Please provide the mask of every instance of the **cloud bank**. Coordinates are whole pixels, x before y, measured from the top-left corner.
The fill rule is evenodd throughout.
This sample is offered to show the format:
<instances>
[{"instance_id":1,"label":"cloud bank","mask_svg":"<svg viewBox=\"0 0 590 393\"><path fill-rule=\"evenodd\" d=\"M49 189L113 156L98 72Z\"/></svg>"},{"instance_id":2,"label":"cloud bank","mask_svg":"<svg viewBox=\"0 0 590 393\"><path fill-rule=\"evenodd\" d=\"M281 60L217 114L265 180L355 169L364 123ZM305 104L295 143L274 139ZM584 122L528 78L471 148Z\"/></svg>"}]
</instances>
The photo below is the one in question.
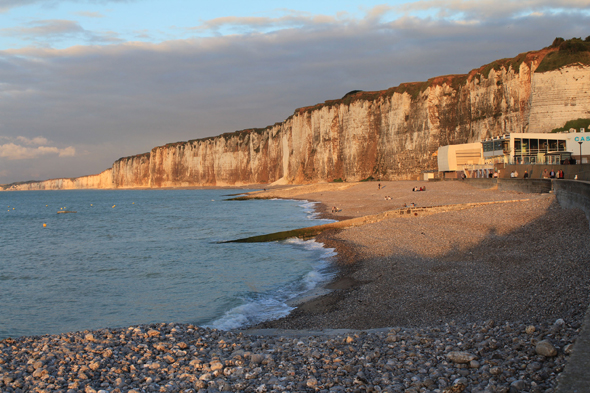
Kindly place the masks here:
<instances>
[{"instance_id":1,"label":"cloud bank","mask_svg":"<svg viewBox=\"0 0 590 393\"><path fill-rule=\"evenodd\" d=\"M53 146L45 146L48 144L48 140L43 137L36 137L31 139L23 136L19 136L15 139L21 144L18 144L11 142L0 145L0 158L3 158L7 160L19 160L34 159L48 155L56 155L59 157L71 157L76 155L75 147L71 146L60 148ZM1 139L11 139L5 137Z\"/></svg>"},{"instance_id":2,"label":"cloud bank","mask_svg":"<svg viewBox=\"0 0 590 393\"><path fill-rule=\"evenodd\" d=\"M131 2L137 0L0 0L0 12L5 12L11 9L19 7L34 5L38 5L50 7L54 7L59 3L73 2L84 3L96 3L100 4L115 3L119 2L120 3Z\"/></svg>"}]
</instances>

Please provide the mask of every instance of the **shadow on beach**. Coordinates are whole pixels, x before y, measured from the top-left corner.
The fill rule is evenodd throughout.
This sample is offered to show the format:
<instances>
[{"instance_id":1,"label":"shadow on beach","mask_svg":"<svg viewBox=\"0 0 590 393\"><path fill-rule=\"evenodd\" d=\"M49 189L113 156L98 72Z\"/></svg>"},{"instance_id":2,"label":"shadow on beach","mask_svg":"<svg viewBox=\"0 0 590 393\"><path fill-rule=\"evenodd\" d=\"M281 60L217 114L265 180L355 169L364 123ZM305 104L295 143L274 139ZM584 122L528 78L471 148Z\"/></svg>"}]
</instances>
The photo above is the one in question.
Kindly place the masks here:
<instances>
[{"instance_id":1,"label":"shadow on beach","mask_svg":"<svg viewBox=\"0 0 590 393\"><path fill-rule=\"evenodd\" d=\"M482 206L473 209L408 219L392 219L342 231L322 233L317 240L337 249L341 275L329 287L333 292L302 304L286 318L260 324L255 328L306 329L366 329L399 326L435 326L453 321L469 323L488 320L532 323L562 318L568 321L581 320L588 306L590 270L587 257L590 253L588 221L579 209L561 209L552 195L536 195L529 201L511 204Z\"/></svg>"}]
</instances>

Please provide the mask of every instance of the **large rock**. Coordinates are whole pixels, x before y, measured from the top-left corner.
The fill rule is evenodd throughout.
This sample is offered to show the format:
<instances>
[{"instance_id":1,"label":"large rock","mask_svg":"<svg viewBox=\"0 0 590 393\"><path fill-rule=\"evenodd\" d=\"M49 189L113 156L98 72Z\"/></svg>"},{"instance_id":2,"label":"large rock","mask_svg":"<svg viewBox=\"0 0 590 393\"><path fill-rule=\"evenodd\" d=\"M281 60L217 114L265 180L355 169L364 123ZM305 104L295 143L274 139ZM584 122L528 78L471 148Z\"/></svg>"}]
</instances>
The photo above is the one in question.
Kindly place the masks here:
<instances>
[{"instance_id":1,"label":"large rock","mask_svg":"<svg viewBox=\"0 0 590 393\"><path fill-rule=\"evenodd\" d=\"M538 342L535 348L536 353L540 355L548 357L552 357L557 355L557 350L550 341L546 340L541 340L543 341Z\"/></svg>"},{"instance_id":2,"label":"large rock","mask_svg":"<svg viewBox=\"0 0 590 393\"><path fill-rule=\"evenodd\" d=\"M447 359L455 363L461 364L465 364L469 363L473 360L476 359L476 356L467 352L453 351L454 352L449 352L447 355Z\"/></svg>"}]
</instances>

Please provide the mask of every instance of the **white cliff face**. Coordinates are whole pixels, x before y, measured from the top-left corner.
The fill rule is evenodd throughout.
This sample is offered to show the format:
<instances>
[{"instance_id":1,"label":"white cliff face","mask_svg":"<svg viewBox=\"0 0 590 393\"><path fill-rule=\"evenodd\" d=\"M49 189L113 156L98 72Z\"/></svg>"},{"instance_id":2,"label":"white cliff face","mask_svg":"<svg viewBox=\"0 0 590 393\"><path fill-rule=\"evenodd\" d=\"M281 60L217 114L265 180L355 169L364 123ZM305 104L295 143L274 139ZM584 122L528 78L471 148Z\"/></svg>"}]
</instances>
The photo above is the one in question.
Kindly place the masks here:
<instances>
[{"instance_id":1,"label":"white cliff face","mask_svg":"<svg viewBox=\"0 0 590 393\"><path fill-rule=\"evenodd\" d=\"M75 178L70 178L54 179L38 182L31 182L12 185L5 190L51 190L86 189L105 189L114 188L113 183L112 171L110 168L97 175L92 175Z\"/></svg>"},{"instance_id":2,"label":"white cliff face","mask_svg":"<svg viewBox=\"0 0 590 393\"><path fill-rule=\"evenodd\" d=\"M535 74L532 84L530 119L528 132L549 132L553 129L561 127L568 121L580 118L590 118L590 67L581 65L574 65L550 72Z\"/></svg>"},{"instance_id":3,"label":"white cliff face","mask_svg":"<svg viewBox=\"0 0 590 393\"><path fill-rule=\"evenodd\" d=\"M359 93L354 96L298 110L285 121L263 129L241 131L210 138L160 146L145 154L121 159L113 164L113 168L98 175L15 185L14 189L128 188L139 187L227 186L279 182L288 183L305 183L343 179L350 181L362 180L370 176L382 179L414 179L423 169L436 169L436 160L433 155L441 145L476 142L484 138L515 132L546 132L561 126L568 120L590 116L590 66L575 65L544 73L533 72L542 59L541 52L532 52L515 69L510 65L490 67L482 76L483 67L466 75L438 77L423 83L402 85L385 91Z\"/></svg>"},{"instance_id":4,"label":"white cliff face","mask_svg":"<svg viewBox=\"0 0 590 393\"><path fill-rule=\"evenodd\" d=\"M118 159L113 165L112 170L112 187L121 187L122 184L124 188L145 187L149 187L149 172L150 154L146 153L140 155Z\"/></svg>"}]
</instances>

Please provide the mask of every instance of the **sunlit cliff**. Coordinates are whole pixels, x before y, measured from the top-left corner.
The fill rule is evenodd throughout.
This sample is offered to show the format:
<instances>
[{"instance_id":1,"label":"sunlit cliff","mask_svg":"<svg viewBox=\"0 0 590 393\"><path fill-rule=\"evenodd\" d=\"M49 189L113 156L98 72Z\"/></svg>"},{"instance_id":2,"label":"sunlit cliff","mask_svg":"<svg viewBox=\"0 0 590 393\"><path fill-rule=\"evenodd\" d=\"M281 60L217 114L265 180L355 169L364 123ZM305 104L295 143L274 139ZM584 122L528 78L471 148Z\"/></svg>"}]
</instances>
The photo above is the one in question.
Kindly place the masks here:
<instances>
[{"instance_id":1,"label":"sunlit cliff","mask_svg":"<svg viewBox=\"0 0 590 393\"><path fill-rule=\"evenodd\" d=\"M227 186L279 182L296 184L340 179L354 181L372 177L386 180L415 178L422 170L436 169L436 159L433 155L441 145L475 142L484 138L515 132L548 132L569 120L588 116L590 112L590 65L590 54L575 58L565 65L555 64L560 42L542 50L525 53L511 59L503 59L474 70L468 74L436 77L425 82L409 83L378 92L352 92L341 99L299 109L284 121L262 129L250 129L208 138L170 144L153 148L149 153L119 159L108 169L99 174L70 179L60 179L4 185L5 189L33 190L54 189L210 186ZM539 68L546 56L552 63Z\"/></svg>"}]
</instances>

